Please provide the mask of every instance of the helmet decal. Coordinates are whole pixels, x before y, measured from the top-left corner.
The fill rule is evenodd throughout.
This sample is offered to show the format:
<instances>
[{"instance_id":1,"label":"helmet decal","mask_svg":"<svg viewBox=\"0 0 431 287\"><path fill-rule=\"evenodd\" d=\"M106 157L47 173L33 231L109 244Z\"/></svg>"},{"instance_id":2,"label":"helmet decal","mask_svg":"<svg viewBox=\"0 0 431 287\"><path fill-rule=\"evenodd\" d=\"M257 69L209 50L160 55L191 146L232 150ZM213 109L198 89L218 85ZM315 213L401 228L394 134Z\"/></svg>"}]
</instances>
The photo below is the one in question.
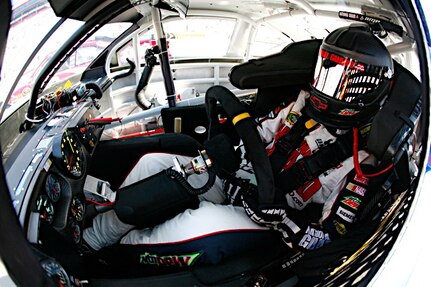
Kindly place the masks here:
<instances>
[{"instance_id":1,"label":"helmet decal","mask_svg":"<svg viewBox=\"0 0 431 287\"><path fill-rule=\"evenodd\" d=\"M342 110L337 114L341 115L346 116L352 116L358 113L360 111L357 111L353 109L352 109L347 108Z\"/></svg>"},{"instance_id":2,"label":"helmet decal","mask_svg":"<svg viewBox=\"0 0 431 287\"><path fill-rule=\"evenodd\" d=\"M323 59L327 59L339 65L354 69L361 71L364 71L364 64L360 63L360 62L349 59L333 53L328 52L321 48L320 53L320 54Z\"/></svg>"}]
</instances>

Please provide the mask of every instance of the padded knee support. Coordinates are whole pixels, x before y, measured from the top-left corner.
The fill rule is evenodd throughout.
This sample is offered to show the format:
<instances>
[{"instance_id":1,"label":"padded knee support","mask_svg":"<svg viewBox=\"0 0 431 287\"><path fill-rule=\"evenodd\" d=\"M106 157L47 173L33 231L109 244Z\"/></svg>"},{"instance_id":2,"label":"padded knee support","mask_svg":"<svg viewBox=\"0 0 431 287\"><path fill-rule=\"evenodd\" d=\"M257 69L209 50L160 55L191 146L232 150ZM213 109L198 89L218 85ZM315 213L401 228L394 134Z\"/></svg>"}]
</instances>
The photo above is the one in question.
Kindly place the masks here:
<instances>
[{"instance_id":1,"label":"padded knee support","mask_svg":"<svg viewBox=\"0 0 431 287\"><path fill-rule=\"evenodd\" d=\"M187 192L185 188L178 182L167 175L165 171L159 173L131 185L125 187L118 190L116 203L114 209L119 219L125 223L141 227L151 227L161 223L171 218L189 208L197 208L199 203L198 197Z\"/></svg>"}]
</instances>

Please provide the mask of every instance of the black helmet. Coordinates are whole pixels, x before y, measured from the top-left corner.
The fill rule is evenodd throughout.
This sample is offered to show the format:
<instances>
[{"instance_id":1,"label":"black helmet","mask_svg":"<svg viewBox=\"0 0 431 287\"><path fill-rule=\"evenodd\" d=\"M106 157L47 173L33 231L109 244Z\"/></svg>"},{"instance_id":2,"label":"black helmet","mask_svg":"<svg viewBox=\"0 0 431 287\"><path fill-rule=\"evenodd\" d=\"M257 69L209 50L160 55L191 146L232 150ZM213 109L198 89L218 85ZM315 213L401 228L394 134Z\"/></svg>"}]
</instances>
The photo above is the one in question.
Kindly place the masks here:
<instances>
[{"instance_id":1,"label":"black helmet","mask_svg":"<svg viewBox=\"0 0 431 287\"><path fill-rule=\"evenodd\" d=\"M352 25L348 27L340 28L330 33L324 40L321 46L319 55L315 70L307 112L314 119L327 126L342 129L359 126L369 121L382 106L389 92L390 80L393 76L393 62L390 54L382 42L373 34L368 25Z\"/></svg>"}]
</instances>

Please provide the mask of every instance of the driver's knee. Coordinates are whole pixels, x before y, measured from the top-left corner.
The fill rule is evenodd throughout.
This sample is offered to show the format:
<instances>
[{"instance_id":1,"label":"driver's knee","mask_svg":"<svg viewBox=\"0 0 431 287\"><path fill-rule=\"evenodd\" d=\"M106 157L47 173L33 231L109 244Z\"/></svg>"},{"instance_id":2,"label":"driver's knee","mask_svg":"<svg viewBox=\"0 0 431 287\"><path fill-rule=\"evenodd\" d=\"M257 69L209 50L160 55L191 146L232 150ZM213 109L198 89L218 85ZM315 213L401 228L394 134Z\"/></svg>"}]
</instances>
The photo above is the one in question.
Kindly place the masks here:
<instances>
[{"instance_id":1,"label":"driver's knee","mask_svg":"<svg viewBox=\"0 0 431 287\"><path fill-rule=\"evenodd\" d=\"M174 163L173 160L176 156L180 162L180 163L184 164L190 161L192 157L171 154L165 153L148 153L141 157L135 165L131 170L122 184L121 187L127 186L144 179L170 167L172 167Z\"/></svg>"},{"instance_id":2,"label":"driver's knee","mask_svg":"<svg viewBox=\"0 0 431 287\"><path fill-rule=\"evenodd\" d=\"M104 247L109 246L119 241L121 237L133 228L134 226L127 224L123 223L118 217L113 210L109 211L98 215L93 219L92 226L85 229L83 233L83 239L92 249L97 251Z\"/></svg>"}]
</instances>

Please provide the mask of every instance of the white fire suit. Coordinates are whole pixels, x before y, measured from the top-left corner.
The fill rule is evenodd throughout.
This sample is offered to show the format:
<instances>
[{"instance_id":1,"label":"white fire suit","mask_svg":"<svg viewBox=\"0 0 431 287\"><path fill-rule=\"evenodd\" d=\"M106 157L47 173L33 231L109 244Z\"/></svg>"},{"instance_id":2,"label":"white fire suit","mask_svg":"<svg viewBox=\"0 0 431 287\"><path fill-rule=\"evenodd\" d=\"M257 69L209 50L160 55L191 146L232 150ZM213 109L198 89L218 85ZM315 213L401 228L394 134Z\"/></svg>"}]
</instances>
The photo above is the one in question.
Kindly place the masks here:
<instances>
[{"instance_id":1,"label":"white fire suit","mask_svg":"<svg viewBox=\"0 0 431 287\"><path fill-rule=\"evenodd\" d=\"M217 179L213 187L199 198L201 202L198 209L185 211L157 226L140 230L133 229L134 227L120 221L113 210L99 215L94 218L92 227L84 230L83 238L93 249L97 250L118 242L122 244L158 244L182 242L229 230L263 230L268 228L257 224L250 220L244 211L243 207L226 204L224 191L228 191L228 201L240 192L239 188L229 188L222 180ZM301 247L307 249L314 249L330 241L329 236L318 228L315 231L313 226L319 226L331 213L341 190L351 183L358 188L367 189L354 183L346 182L347 176L354 168L352 157L348 158L337 167L329 170L297 190L285 194L287 203L292 209L301 210L312 202L324 205L320 220L313 225L307 227L302 232L307 239L299 240ZM282 134L288 132L300 115L305 103L305 98L309 96L306 91L301 91L296 101L284 107L279 108L272 112L266 117L258 120L258 130L262 140L267 146L267 151L270 155L276 139ZM190 157L158 153L145 154L131 171L121 186L126 186L152 175L173 165L173 156L177 157L182 164L191 161ZM335 141L337 137L329 133L324 126L320 125L306 136L301 144L290 157L284 168L287 168L297 160L313 153L321 147L323 143L327 144ZM244 158L236 176L254 181L253 169ZM340 207L332 213L338 214L342 221L354 222L354 214L346 208ZM206 180L206 175L192 175L188 180L193 186L202 186ZM362 150L359 153L359 162L372 160L368 153ZM337 221L336 226L340 234L344 233L345 224Z\"/></svg>"}]
</instances>

